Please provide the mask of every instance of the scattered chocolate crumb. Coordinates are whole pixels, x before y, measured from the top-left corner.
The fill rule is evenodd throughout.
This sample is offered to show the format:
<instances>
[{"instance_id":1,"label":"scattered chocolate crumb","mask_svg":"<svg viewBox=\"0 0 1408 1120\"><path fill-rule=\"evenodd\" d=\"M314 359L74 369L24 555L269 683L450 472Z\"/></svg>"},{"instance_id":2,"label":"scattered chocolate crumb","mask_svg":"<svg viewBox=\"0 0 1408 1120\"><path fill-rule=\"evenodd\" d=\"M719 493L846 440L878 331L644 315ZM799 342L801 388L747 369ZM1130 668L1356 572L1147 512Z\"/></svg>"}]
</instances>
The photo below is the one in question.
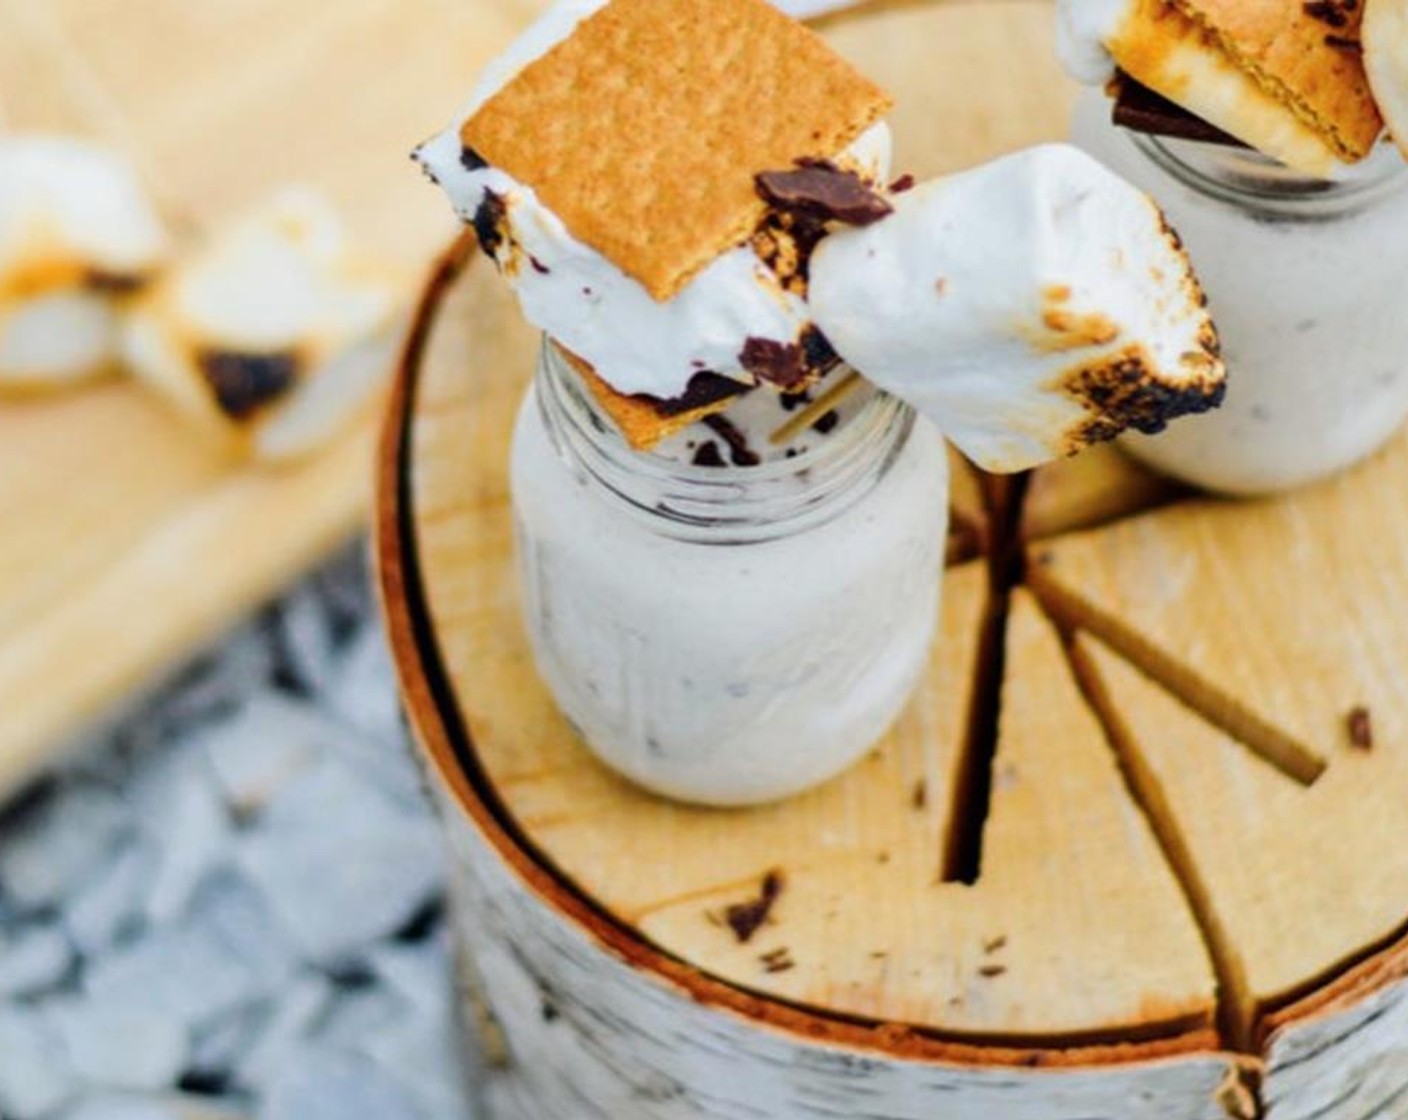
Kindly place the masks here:
<instances>
[{"instance_id":1,"label":"scattered chocolate crumb","mask_svg":"<svg viewBox=\"0 0 1408 1120\"><path fill-rule=\"evenodd\" d=\"M841 169L825 160L801 160L793 170L762 172L755 177L756 190L763 199L779 210L802 214L825 221L836 221L855 226L869 225L891 213L892 206L875 188L854 172Z\"/></svg>"},{"instance_id":2,"label":"scattered chocolate crumb","mask_svg":"<svg viewBox=\"0 0 1408 1120\"><path fill-rule=\"evenodd\" d=\"M785 453L785 459L795 459L801 452L796 448L788 448Z\"/></svg>"},{"instance_id":3,"label":"scattered chocolate crumb","mask_svg":"<svg viewBox=\"0 0 1408 1120\"><path fill-rule=\"evenodd\" d=\"M460 157L460 163L467 171L474 172L488 167L488 163L475 150L468 146L462 146Z\"/></svg>"},{"instance_id":4,"label":"scattered chocolate crumb","mask_svg":"<svg viewBox=\"0 0 1408 1120\"><path fill-rule=\"evenodd\" d=\"M760 956L765 972L773 974L789 971L796 967L796 963L792 958L788 949L781 948Z\"/></svg>"},{"instance_id":5,"label":"scattered chocolate crumb","mask_svg":"<svg viewBox=\"0 0 1408 1120\"><path fill-rule=\"evenodd\" d=\"M876 960L885 960L889 958L890 954L886 951L872 951L870 954L870 958Z\"/></svg>"},{"instance_id":6,"label":"scattered chocolate crumb","mask_svg":"<svg viewBox=\"0 0 1408 1120\"><path fill-rule=\"evenodd\" d=\"M705 911L705 918L710 924L721 928L727 924L724 919L718 911L710 909Z\"/></svg>"},{"instance_id":7,"label":"scattered chocolate crumb","mask_svg":"<svg viewBox=\"0 0 1408 1120\"><path fill-rule=\"evenodd\" d=\"M891 854L887 851L883 851L877 854L877 864L885 865L889 863L891 859Z\"/></svg>"},{"instance_id":8,"label":"scattered chocolate crumb","mask_svg":"<svg viewBox=\"0 0 1408 1120\"><path fill-rule=\"evenodd\" d=\"M560 1013L555 1004L545 997L544 997L541 1003L541 1017L544 1022L549 1023L557 1021L560 1017Z\"/></svg>"},{"instance_id":9,"label":"scattered chocolate crumb","mask_svg":"<svg viewBox=\"0 0 1408 1120\"><path fill-rule=\"evenodd\" d=\"M821 416L812 426L813 430L823 435L828 434L836 428L840 420L839 413L833 409Z\"/></svg>"},{"instance_id":10,"label":"scattered chocolate crumb","mask_svg":"<svg viewBox=\"0 0 1408 1120\"><path fill-rule=\"evenodd\" d=\"M768 920L774 906L784 887L784 879L781 871L775 869L768 872L762 880L759 896L749 901L730 905L724 912L725 920L740 943L746 944Z\"/></svg>"},{"instance_id":11,"label":"scattered chocolate crumb","mask_svg":"<svg viewBox=\"0 0 1408 1120\"><path fill-rule=\"evenodd\" d=\"M799 345L755 337L751 337L746 340L739 357L740 366L757 378L786 390L793 388L805 380L808 373L808 366L803 348Z\"/></svg>"},{"instance_id":12,"label":"scattered chocolate crumb","mask_svg":"<svg viewBox=\"0 0 1408 1120\"><path fill-rule=\"evenodd\" d=\"M1361 705L1355 707L1348 713L1346 721L1351 744L1356 748L1363 750L1371 750L1373 746L1373 736L1371 712L1367 707Z\"/></svg>"},{"instance_id":13,"label":"scattered chocolate crumb","mask_svg":"<svg viewBox=\"0 0 1408 1120\"><path fill-rule=\"evenodd\" d=\"M921 778L914 785L911 796L911 804L915 810L922 810L926 808L928 803L928 788L927 781Z\"/></svg>"},{"instance_id":14,"label":"scattered chocolate crumb","mask_svg":"<svg viewBox=\"0 0 1408 1120\"><path fill-rule=\"evenodd\" d=\"M548 266L544 265L537 257L530 254L529 259L531 265L534 270L540 274L544 275L548 275L551 271Z\"/></svg>"},{"instance_id":15,"label":"scattered chocolate crumb","mask_svg":"<svg viewBox=\"0 0 1408 1120\"><path fill-rule=\"evenodd\" d=\"M199 354L198 362L221 410L236 421L245 419L289 391L295 383L300 362L296 352L288 351L261 354L211 350Z\"/></svg>"},{"instance_id":16,"label":"scattered chocolate crumb","mask_svg":"<svg viewBox=\"0 0 1408 1120\"><path fill-rule=\"evenodd\" d=\"M916 182L914 175L910 174L904 174L893 181L888 188L891 193L902 193L911 189L915 186Z\"/></svg>"},{"instance_id":17,"label":"scattered chocolate crumb","mask_svg":"<svg viewBox=\"0 0 1408 1120\"><path fill-rule=\"evenodd\" d=\"M84 273L83 286L89 291L116 296L131 294L141 289L146 284L146 277L138 275L111 272L91 267Z\"/></svg>"},{"instance_id":18,"label":"scattered chocolate crumb","mask_svg":"<svg viewBox=\"0 0 1408 1120\"><path fill-rule=\"evenodd\" d=\"M990 955L997 952L1006 947L1008 943L1008 938L1004 935L1000 935L985 942L983 946L983 950L985 954Z\"/></svg>"},{"instance_id":19,"label":"scattered chocolate crumb","mask_svg":"<svg viewBox=\"0 0 1408 1120\"><path fill-rule=\"evenodd\" d=\"M985 978L994 978L1002 975L1007 972L1007 967L999 964L989 964L982 966L979 970L979 975Z\"/></svg>"},{"instance_id":20,"label":"scattered chocolate crumb","mask_svg":"<svg viewBox=\"0 0 1408 1120\"><path fill-rule=\"evenodd\" d=\"M734 466L743 467L758 466L761 461L760 456L749 447L746 436L730 421L720 415L714 415L703 418L702 423L721 437L730 450L730 459Z\"/></svg>"},{"instance_id":21,"label":"scattered chocolate crumb","mask_svg":"<svg viewBox=\"0 0 1408 1120\"><path fill-rule=\"evenodd\" d=\"M715 441L709 440L698 446L692 460L693 465L704 467L724 467L726 464Z\"/></svg>"},{"instance_id":22,"label":"scattered chocolate crumb","mask_svg":"<svg viewBox=\"0 0 1408 1120\"><path fill-rule=\"evenodd\" d=\"M797 392L784 392L779 395L779 403L784 412L792 412L799 408L812 402L812 396L808 391L802 390Z\"/></svg>"},{"instance_id":23,"label":"scattered chocolate crumb","mask_svg":"<svg viewBox=\"0 0 1408 1120\"><path fill-rule=\"evenodd\" d=\"M483 251L492 259L496 259L499 250L508 238L506 227L507 217L507 205L503 196L489 189L485 189L481 202L475 213L472 223Z\"/></svg>"}]
</instances>

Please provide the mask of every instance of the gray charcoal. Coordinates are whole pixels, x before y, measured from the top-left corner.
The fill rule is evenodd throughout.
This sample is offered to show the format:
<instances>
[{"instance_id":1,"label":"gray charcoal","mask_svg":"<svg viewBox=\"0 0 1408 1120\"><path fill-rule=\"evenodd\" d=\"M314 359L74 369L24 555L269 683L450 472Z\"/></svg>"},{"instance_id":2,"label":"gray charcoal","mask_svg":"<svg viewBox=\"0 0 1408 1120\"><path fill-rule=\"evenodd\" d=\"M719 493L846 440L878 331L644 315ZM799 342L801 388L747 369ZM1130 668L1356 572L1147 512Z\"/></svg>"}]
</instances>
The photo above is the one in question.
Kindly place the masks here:
<instances>
[{"instance_id":1,"label":"gray charcoal","mask_svg":"<svg viewBox=\"0 0 1408 1120\"><path fill-rule=\"evenodd\" d=\"M0 1006L0 1115L9 1120L41 1120L66 1105L75 1096L78 1086L73 1072L64 1060L57 1039L51 1034L40 1013L30 1008Z\"/></svg>"},{"instance_id":2,"label":"gray charcoal","mask_svg":"<svg viewBox=\"0 0 1408 1120\"><path fill-rule=\"evenodd\" d=\"M0 997L31 996L53 988L67 976L74 962L73 947L58 925L46 924L19 928L8 934L0 932Z\"/></svg>"},{"instance_id":3,"label":"gray charcoal","mask_svg":"<svg viewBox=\"0 0 1408 1120\"><path fill-rule=\"evenodd\" d=\"M92 1088L150 1091L169 1089L176 1083L187 1062L189 1039L185 1025L173 1015L153 1009L145 1000L125 1003L79 996L54 1000L44 1007L49 1021L62 1042L75 1073Z\"/></svg>"},{"instance_id":4,"label":"gray charcoal","mask_svg":"<svg viewBox=\"0 0 1408 1120\"><path fill-rule=\"evenodd\" d=\"M309 1051L298 1063L292 1063L269 1089L259 1113L259 1120L430 1120L408 1093L387 1074L361 1058L332 1051Z\"/></svg>"},{"instance_id":5,"label":"gray charcoal","mask_svg":"<svg viewBox=\"0 0 1408 1120\"><path fill-rule=\"evenodd\" d=\"M21 816L0 839L0 889L17 907L32 911L54 906L89 877L101 871L133 822L126 808L117 796L95 785L73 784L46 798Z\"/></svg>"}]
</instances>

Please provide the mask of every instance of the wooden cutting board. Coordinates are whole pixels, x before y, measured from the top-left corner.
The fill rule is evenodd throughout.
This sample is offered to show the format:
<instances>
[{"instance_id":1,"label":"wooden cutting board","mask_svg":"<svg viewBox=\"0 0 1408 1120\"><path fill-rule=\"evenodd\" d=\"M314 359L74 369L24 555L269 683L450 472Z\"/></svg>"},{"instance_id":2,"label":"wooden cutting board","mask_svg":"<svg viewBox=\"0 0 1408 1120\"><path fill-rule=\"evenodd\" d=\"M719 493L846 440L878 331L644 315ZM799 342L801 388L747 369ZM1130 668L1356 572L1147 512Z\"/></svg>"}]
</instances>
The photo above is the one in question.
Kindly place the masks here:
<instances>
[{"instance_id":1,"label":"wooden cutting board","mask_svg":"<svg viewBox=\"0 0 1408 1120\"><path fill-rule=\"evenodd\" d=\"M91 135L119 147L135 159L177 228L192 236L291 180L324 188L370 245L415 271L449 235L453 220L406 157L412 146L450 118L473 75L531 14L516 0L123 0L0 0L0 130L51 130ZM42 401L0 401L0 798L52 758L77 730L161 674L353 534L364 521L370 490L370 423L296 470L245 469L223 460L139 387L116 382Z\"/></svg>"}]
</instances>

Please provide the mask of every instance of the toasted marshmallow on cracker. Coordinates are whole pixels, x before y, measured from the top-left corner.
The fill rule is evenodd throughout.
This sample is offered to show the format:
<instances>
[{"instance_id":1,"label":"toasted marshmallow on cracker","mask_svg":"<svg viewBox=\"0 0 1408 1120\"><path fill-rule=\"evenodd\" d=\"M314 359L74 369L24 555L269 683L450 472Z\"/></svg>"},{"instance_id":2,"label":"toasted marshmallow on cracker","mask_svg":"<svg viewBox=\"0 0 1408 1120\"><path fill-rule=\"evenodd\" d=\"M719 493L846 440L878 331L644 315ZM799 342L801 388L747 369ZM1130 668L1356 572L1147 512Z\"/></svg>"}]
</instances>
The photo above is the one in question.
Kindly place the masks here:
<instances>
[{"instance_id":1,"label":"toasted marshmallow on cracker","mask_svg":"<svg viewBox=\"0 0 1408 1120\"><path fill-rule=\"evenodd\" d=\"M1058 0L1058 41L1062 59L1073 76L1092 85L1106 81L1116 66L1144 85L1231 136L1305 174L1327 178L1370 154L1382 126L1357 48L1361 7L1357 0L1329 0L1311 5L1285 0Z\"/></svg>"},{"instance_id":2,"label":"toasted marshmallow on cracker","mask_svg":"<svg viewBox=\"0 0 1408 1120\"><path fill-rule=\"evenodd\" d=\"M125 353L133 372L188 414L257 459L280 460L303 456L337 435L374 400L390 372L402 320L404 280L396 271L354 249L337 214L325 199L306 189L290 188L234 224L168 272L142 296L132 311L125 338Z\"/></svg>"},{"instance_id":3,"label":"toasted marshmallow on cracker","mask_svg":"<svg viewBox=\"0 0 1408 1120\"><path fill-rule=\"evenodd\" d=\"M1408 0L1366 0L1361 30L1365 69L1375 98L1390 134L1403 156L1408 160Z\"/></svg>"},{"instance_id":4,"label":"toasted marshmallow on cracker","mask_svg":"<svg viewBox=\"0 0 1408 1120\"><path fill-rule=\"evenodd\" d=\"M1226 382L1215 330L1186 255L1154 202L1095 161L1065 144L1034 148L897 196L893 215L863 229L839 231L820 244L812 263L810 300L817 321L841 356L870 380L924 412L973 462L990 471L1027 469L1131 429L1155 432L1175 417L1216 407Z\"/></svg>"},{"instance_id":5,"label":"toasted marshmallow on cracker","mask_svg":"<svg viewBox=\"0 0 1408 1120\"><path fill-rule=\"evenodd\" d=\"M877 185L889 174L890 136L878 119L890 101L810 32L759 0L679 0L663 22L657 0L571 0L555 6L485 73L464 120L424 145L415 156L447 193L517 292L526 317L594 371L609 394L658 402L677 415L706 379L726 378L747 385L814 377L832 360L815 333L805 301L805 260L759 234L772 210L755 181L759 173L791 171L805 161L829 161ZM646 447L659 433L641 429L632 442Z\"/></svg>"},{"instance_id":6,"label":"toasted marshmallow on cracker","mask_svg":"<svg viewBox=\"0 0 1408 1120\"><path fill-rule=\"evenodd\" d=\"M118 154L83 140L30 134L0 140L0 391L64 387L114 370L119 347L119 321L123 305L169 257L170 238L134 171Z\"/></svg>"}]
</instances>

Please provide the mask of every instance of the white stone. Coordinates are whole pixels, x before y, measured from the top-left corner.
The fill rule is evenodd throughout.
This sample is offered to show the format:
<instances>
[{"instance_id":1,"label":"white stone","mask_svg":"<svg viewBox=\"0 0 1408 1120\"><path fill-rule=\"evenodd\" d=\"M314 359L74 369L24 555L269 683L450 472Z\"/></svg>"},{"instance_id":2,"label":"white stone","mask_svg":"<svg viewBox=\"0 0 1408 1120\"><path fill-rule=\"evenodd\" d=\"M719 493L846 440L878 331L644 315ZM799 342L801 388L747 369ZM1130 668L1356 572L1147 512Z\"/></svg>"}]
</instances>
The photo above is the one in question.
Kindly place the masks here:
<instances>
[{"instance_id":1,"label":"white stone","mask_svg":"<svg viewBox=\"0 0 1408 1120\"><path fill-rule=\"evenodd\" d=\"M279 614L279 627L282 638L282 649L288 665L301 685L313 692L320 692L329 680L335 664L329 622L316 588L310 584L290 596L282 605Z\"/></svg>"},{"instance_id":2,"label":"white stone","mask_svg":"<svg viewBox=\"0 0 1408 1120\"><path fill-rule=\"evenodd\" d=\"M52 925L23 927L10 936L0 935L0 997L33 995L53 987L62 981L72 966L74 958L73 947L61 929Z\"/></svg>"},{"instance_id":3,"label":"white stone","mask_svg":"<svg viewBox=\"0 0 1408 1120\"><path fill-rule=\"evenodd\" d=\"M157 1010L144 1001L126 1003L82 997L55 999L44 1008L64 1046L74 1071L93 1088L152 1091L172 1088L183 1071L189 1050L189 1034L180 1019Z\"/></svg>"},{"instance_id":4,"label":"white stone","mask_svg":"<svg viewBox=\"0 0 1408 1120\"><path fill-rule=\"evenodd\" d=\"M403 1002L379 986L355 989L340 996L332 1006L315 1032L314 1041L325 1048L344 1050L354 1050L367 1039L386 1029L406 1010Z\"/></svg>"},{"instance_id":5,"label":"white stone","mask_svg":"<svg viewBox=\"0 0 1408 1120\"><path fill-rule=\"evenodd\" d=\"M105 951L121 936L140 922L149 882L156 868L157 858L145 842L135 842L125 846L98 876L88 881L64 901L62 921L69 936L80 952L91 955Z\"/></svg>"},{"instance_id":6,"label":"white stone","mask_svg":"<svg viewBox=\"0 0 1408 1120\"><path fill-rule=\"evenodd\" d=\"M271 1087L259 1112L259 1120L430 1120L403 1088L375 1065L355 1056L331 1051L309 1051L300 1062L291 1064Z\"/></svg>"},{"instance_id":7,"label":"white stone","mask_svg":"<svg viewBox=\"0 0 1408 1120\"><path fill-rule=\"evenodd\" d=\"M329 759L296 780L270 805L258 827L242 839L236 861L263 893L296 946L312 961L329 964L344 960L400 928L437 895L443 880L443 856L437 832L428 818L411 814L344 765Z\"/></svg>"},{"instance_id":8,"label":"white stone","mask_svg":"<svg viewBox=\"0 0 1408 1120\"><path fill-rule=\"evenodd\" d=\"M311 705L268 690L257 694L231 718L210 727L202 736L202 747L231 809L244 817L261 810L281 787L307 767L335 738L339 730Z\"/></svg>"},{"instance_id":9,"label":"white stone","mask_svg":"<svg viewBox=\"0 0 1408 1120\"><path fill-rule=\"evenodd\" d=\"M22 816L0 840L0 888L20 909L38 909L57 904L89 876L99 871L117 847L122 834L132 826L129 813L116 796L96 786L77 783L59 791Z\"/></svg>"},{"instance_id":10,"label":"white stone","mask_svg":"<svg viewBox=\"0 0 1408 1120\"><path fill-rule=\"evenodd\" d=\"M77 1087L73 1073L63 1058L57 1041L50 1033L35 1010L0 1006L0 1115L7 1120L44 1120L73 1099Z\"/></svg>"},{"instance_id":11,"label":"white stone","mask_svg":"<svg viewBox=\"0 0 1408 1120\"><path fill-rule=\"evenodd\" d=\"M287 989L235 1070L235 1076L240 1084L249 1087L263 1087L281 1075L287 1063L298 1056L300 1046L311 1034L314 1026L332 1004L336 994L332 983L322 974L309 973L300 977Z\"/></svg>"},{"instance_id":12,"label":"white stone","mask_svg":"<svg viewBox=\"0 0 1408 1120\"><path fill-rule=\"evenodd\" d=\"M207 885L193 905L190 924L193 931L209 936L231 960L243 965L253 996L260 999L278 996L296 973L299 963L298 955L264 896L243 878L232 873L220 877Z\"/></svg>"},{"instance_id":13,"label":"white stone","mask_svg":"<svg viewBox=\"0 0 1408 1120\"><path fill-rule=\"evenodd\" d=\"M145 902L146 917L154 924L169 924L185 913L195 893L210 876L227 862L232 850L232 826L224 802L202 756L182 754L142 776L131 793L145 834L150 838L152 848L158 855Z\"/></svg>"}]
</instances>

